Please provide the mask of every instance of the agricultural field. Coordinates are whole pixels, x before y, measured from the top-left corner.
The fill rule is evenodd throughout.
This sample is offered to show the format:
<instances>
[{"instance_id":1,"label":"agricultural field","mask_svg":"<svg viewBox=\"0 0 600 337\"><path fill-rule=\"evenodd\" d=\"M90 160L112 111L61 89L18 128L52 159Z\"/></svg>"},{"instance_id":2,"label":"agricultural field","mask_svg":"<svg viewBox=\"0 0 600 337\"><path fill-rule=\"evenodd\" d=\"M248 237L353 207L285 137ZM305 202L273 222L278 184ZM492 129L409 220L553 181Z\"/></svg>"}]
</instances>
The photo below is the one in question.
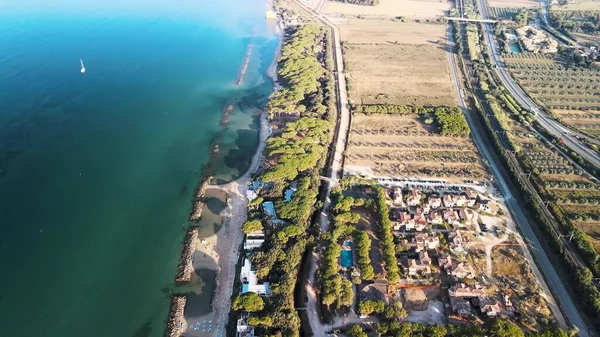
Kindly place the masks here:
<instances>
[{"instance_id":1,"label":"agricultural field","mask_svg":"<svg viewBox=\"0 0 600 337\"><path fill-rule=\"evenodd\" d=\"M394 43L400 40L402 44L430 44L435 45L439 40L445 41L445 25L441 24L435 24L411 22L402 22L395 20L378 20L348 19L347 24L343 25L339 25L342 40L346 43Z\"/></svg>"},{"instance_id":2,"label":"agricultural field","mask_svg":"<svg viewBox=\"0 0 600 337\"><path fill-rule=\"evenodd\" d=\"M446 52L443 46L414 44L405 44L400 40L398 45L386 43L368 44L344 44L344 58L346 66L346 70L349 74L348 78L349 94L351 102L356 104L368 104L389 103L401 105L414 105L451 106L455 105L454 91L450 79ZM398 39L404 39L401 35Z\"/></svg>"},{"instance_id":3,"label":"agricultural field","mask_svg":"<svg viewBox=\"0 0 600 337\"><path fill-rule=\"evenodd\" d=\"M469 137L452 137L442 136L437 133L434 126L424 122L428 117L415 115L401 116L388 116L384 115L370 116L356 114L353 119L353 125L350 134L345 166L351 171L356 171L379 176L424 177L442 177L451 181L459 181L464 178L481 179L487 174L474 145Z\"/></svg>"},{"instance_id":4,"label":"agricultural field","mask_svg":"<svg viewBox=\"0 0 600 337\"><path fill-rule=\"evenodd\" d=\"M579 110L561 110L557 109L552 111L553 115L557 117L561 122L585 133L593 137L600 138L600 110L577 111Z\"/></svg>"},{"instance_id":5,"label":"agricultural field","mask_svg":"<svg viewBox=\"0 0 600 337\"><path fill-rule=\"evenodd\" d=\"M582 110L600 110L600 98L597 94L600 89L600 70L583 68L567 68L557 61L549 64L545 58L543 62L530 62L531 58L524 58L520 56L509 55L506 59L506 63L512 74L525 91L545 107L551 109Z\"/></svg>"},{"instance_id":6,"label":"agricultural field","mask_svg":"<svg viewBox=\"0 0 600 337\"><path fill-rule=\"evenodd\" d=\"M569 163L557 154L539 145L530 150L522 151L522 158L526 166L534 175L533 180L545 190L541 195L543 199L550 200L560 208L565 215L573 224L584 232L595 246L600 247L600 186L586 177Z\"/></svg>"},{"instance_id":7,"label":"agricultural field","mask_svg":"<svg viewBox=\"0 0 600 337\"><path fill-rule=\"evenodd\" d=\"M489 13L490 17L494 18L503 19L512 19L517 13L520 9L520 7L490 7L489 9Z\"/></svg>"},{"instance_id":8,"label":"agricultural field","mask_svg":"<svg viewBox=\"0 0 600 337\"><path fill-rule=\"evenodd\" d=\"M593 0L577 0L573 1L568 1L563 5L553 5L552 8L553 12L555 10L560 11L567 10L571 11L576 10L600 10L600 2Z\"/></svg>"},{"instance_id":9,"label":"agricultural field","mask_svg":"<svg viewBox=\"0 0 600 337\"><path fill-rule=\"evenodd\" d=\"M526 8L531 8L538 7L539 5L539 1L535 0L489 0L487 4L491 7L504 7L515 8L513 7L521 8L525 7Z\"/></svg>"},{"instance_id":10,"label":"agricultural field","mask_svg":"<svg viewBox=\"0 0 600 337\"><path fill-rule=\"evenodd\" d=\"M368 16L393 17L406 16L420 18L433 18L441 16L445 16L450 7L450 3L445 1L433 0L380 0L378 5L374 6L365 6L349 4L333 1L327 1L323 8L323 12L327 14L357 15Z\"/></svg>"}]
</instances>

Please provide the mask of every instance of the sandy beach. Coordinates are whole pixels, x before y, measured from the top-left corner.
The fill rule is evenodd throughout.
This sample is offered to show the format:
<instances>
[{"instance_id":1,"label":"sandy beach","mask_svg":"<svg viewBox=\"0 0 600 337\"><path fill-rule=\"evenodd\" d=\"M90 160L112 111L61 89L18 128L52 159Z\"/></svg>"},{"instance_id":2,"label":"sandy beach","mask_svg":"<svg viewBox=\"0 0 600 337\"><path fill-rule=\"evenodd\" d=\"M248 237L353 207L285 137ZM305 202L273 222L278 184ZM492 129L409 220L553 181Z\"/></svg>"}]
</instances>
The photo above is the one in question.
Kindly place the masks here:
<instances>
[{"instance_id":1,"label":"sandy beach","mask_svg":"<svg viewBox=\"0 0 600 337\"><path fill-rule=\"evenodd\" d=\"M207 191L217 189L225 192L228 196L227 206L221 213L223 221L223 227L214 234L210 236L198 239L194 256L193 265L195 270L207 269L216 271L215 286L212 303L212 310L208 314L196 316L185 315L187 329L182 336L226 336L225 327L227 323L231 303L231 299L236 272L235 267L239 257L243 236L241 227L247 219L247 203L246 195L251 175L259 168L266 140L270 134L266 111L261 111L260 116L259 145L248 170L244 175L232 182L221 185L207 185ZM276 49L276 56L268 70L268 75L274 83L276 91L279 87L276 81L277 60L280 53L282 32L277 28L280 41Z\"/></svg>"}]
</instances>

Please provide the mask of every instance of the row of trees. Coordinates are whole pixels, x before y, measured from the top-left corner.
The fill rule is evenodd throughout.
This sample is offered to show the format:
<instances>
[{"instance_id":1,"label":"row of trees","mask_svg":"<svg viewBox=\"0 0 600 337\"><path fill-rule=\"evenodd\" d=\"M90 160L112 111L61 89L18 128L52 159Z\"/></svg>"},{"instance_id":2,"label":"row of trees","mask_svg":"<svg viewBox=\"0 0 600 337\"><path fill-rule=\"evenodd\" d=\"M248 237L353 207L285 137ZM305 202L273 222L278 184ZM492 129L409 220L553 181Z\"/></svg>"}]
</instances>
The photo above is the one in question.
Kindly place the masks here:
<instances>
[{"instance_id":1,"label":"row of trees","mask_svg":"<svg viewBox=\"0 0 600 337\"><path fill-rule=\"evenodd\" d=\"M386 201L385 190L380 186L376 186L376 191L377 193L375 203L375 208L377 215L377 219L381 244L385 266L388 281L394 283L400 281L400 270L397 263L395 246L392 231L392 227L389 215L389 210Z\"/></svg>"},{"instance_id":2,"label":"row of trees","mask_svg":"<svg viewBox=\"0 0 600 337\"><path fill-rule=\"evenodd\" d=\"M351 107L355 113L362 113L367 115L376 114L411 115L416 114L421 115L434 114L436 124L440 130L440 133L445 136L467 136L470 132L468 125L461 110L457 107L448 107L440 106L436 107L426 106L399 105L393 104L378 104L370 105L358 104ZM426 119L430 124L433 120Z\"/></svg>"},{"instance_id":3,"label":"row of trees","mask_svg":"<svg viewBox=\"0 0 600 337\"><path fill-rule=\"evenodd\" d=\"M464 325L428 325L416 323L399 323L395 321L385 322L380 322L373 325L373 329L377 332L378 336L391 337L443 337L447 336L458 337L477 337L481 336L498 337L568 337L567 333L560 329L556 328L541 332L533 332L525 333L515 324L506 320L499 319L492 321L484 327ZM362 327L358 325L352 325L345 333L351 337L368 337L368 335Z\"/></svg>"},{"instance_id":4,"label":"row of trees","mask_svg":"<svg viewBox=\"0 0 600 337\"><path fill-rule=\"evenodd\" d=\"M365 231L357 231L355 235L356 242L356 246L357 264L361 274L361 278L368 281L373 279L375 275L374 270L371 264L371 260L369 254L371 247L371 241L367 232Z\"/></svg>"},{"instance_id":5,"label":"row of trees","mask_svg":"<svg viewBox=\"0 0 600 337\"><path fill-rule=\"evenodd\" d=\"M470 130L468 124L461 110L456 107L454 107L447 110L437 110L434 114L441 133L444 136L469 136Z\"/></svg>"}]
</instances>

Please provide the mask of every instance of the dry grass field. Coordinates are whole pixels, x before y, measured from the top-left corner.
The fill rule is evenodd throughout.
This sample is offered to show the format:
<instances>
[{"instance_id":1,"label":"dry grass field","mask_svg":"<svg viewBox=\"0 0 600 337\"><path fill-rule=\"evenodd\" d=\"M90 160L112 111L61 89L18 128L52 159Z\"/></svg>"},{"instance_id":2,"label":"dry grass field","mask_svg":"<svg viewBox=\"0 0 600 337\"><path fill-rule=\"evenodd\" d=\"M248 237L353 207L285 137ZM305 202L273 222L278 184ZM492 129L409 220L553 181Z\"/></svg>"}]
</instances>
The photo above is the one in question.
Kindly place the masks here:
<instances>
[{"instance_id":1,"label":"dry grass field","mask_svg":"<svg viewBox=\"0 0 600 337\"><path fill-rule=\"evenodd\" d=\"M417 116L374 116L354 115L349 141L345 166L349 171L366 173L381 176L442 178L454 182L458 182L462 179L481 179L485 177L485 169L478 155L476 148L469 137L446 137L437 135L430 126L421 122Z\"/></svg>"},{"instance_id":2,"label":"dry grass field","mask_svg":"<svg viewBox=\"0 0 600 337\"><path fill-rule=\"evenodd\" d=\"M552 320L552 314L545 299L540 294L538 283L536 281L528 261L524 257L520 246L516 245L504 245L502 246L496 246L492 251L492 266L493 274L499 281L503 290L511 299L518 312L528 317L538 317L542 316L549 320ZM507 243L516 244L515 240L511 239Z\"/></svg>"},{"instance_id":3,"label":"dry grass field","mask_svg":"<svg viewBox=\"0 0 600 337\"><path fill-rule=\"evenodd\" d=\"M412 104L417 105L442 105L451 106L455 105L454 91L450 80L446 52L443 46L430 45L388 44L344 44L344 58L349 75L349 95L352 102L363 104L392 103L400 105Z\"/></svg>"},{"instance_id":4,"label":"dry grass field","mask_svg":"<svg viewBox=\"0 0 600 337\"><path fill-rule=\"evenodd\" d=\"M445 41L445 25L441 24L434 24L411 22L403 22L388 20L378 20L348 19L347 25L339 25L342 40L347 43L393 43L397 40L403 44L435 44L439 40Z\"/></svg>"},{"instance_id":5,"label":"dry grass field","mask_svg":"<svg viewBox=\"0 0 600 337\"><path fill-rule=\"evenodd\" d=\"M440 16L445 16L450 8L450 3L446 1L434 0L381 0L377 6L366 6L347 4L335 1L327 1L323 8L323 12L329 14L360 15L389 17L406 16L421 18L432 18Z\"/></svg>"},{"instance_id":6,"label":"dry grass field","mask_svg":"<svg viewBox=\"0 0 600 337\"><path fill-rule=\"evenodd\" d=\"M489 0L487 4L491 7L525 7L530 8L539 6L539 1L535 0Z\"/></svg>"},{"instance_id":7,"label":"dry grass field","mask_svg":"<svg viewBox=\"0 0 600 337\"><path fill-rule=\"evenodd\" d=\"M553 110L553 112L560 120L562 122L586 133L590 135L596 136L600 136L600 111L594 110L583 111L575 110Z\"/></svg>"}]
</instances>

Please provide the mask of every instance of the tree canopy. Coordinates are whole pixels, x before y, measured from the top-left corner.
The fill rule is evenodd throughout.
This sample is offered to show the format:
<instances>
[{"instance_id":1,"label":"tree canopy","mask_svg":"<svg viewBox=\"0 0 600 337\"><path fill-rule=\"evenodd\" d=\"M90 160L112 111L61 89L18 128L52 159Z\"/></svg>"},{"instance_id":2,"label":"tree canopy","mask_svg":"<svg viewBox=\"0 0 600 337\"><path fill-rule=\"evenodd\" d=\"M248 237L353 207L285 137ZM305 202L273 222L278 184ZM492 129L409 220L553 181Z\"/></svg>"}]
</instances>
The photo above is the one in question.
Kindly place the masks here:
<instances>
[{"instance_id":1,"label":"tree canopy","mask_svg":"<svg viewBox=\"0 0 600 337\"><path fill-rule=\"evenodd\" d=\"M263 310L264 306L264 302L262 298L257 294L252 292L248 292L241 295L235 297L232 303L233 309L237 311L242 310L250 312L257 312Z\"/></svg>"},{"instance_id":2,"label":"tree canopy","mask_svg":"<svg viewBox=\"0 0 600 337\"><path fill-rule=\"evenodd\" d=\"M263 226L260 220L256 219L252 220L250 220L245 222L242 226L242 229L243 233L247 234L255 232L262 231L263 230Z\"/></svg>"}]
</instances>

